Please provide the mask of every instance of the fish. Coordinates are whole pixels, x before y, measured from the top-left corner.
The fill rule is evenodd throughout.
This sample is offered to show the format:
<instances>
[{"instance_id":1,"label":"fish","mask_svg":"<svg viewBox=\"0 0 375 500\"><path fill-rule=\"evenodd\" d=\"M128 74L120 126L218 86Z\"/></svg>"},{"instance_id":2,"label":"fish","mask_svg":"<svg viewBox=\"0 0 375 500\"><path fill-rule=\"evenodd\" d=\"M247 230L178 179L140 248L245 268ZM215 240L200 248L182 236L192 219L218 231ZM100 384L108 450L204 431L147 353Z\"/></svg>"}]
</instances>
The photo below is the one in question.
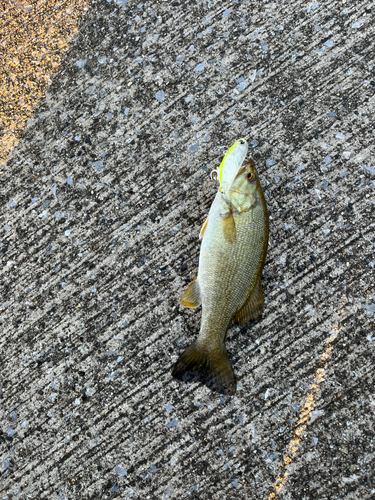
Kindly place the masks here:
<instances>
[{"instance_id":1,"label":"fish","mask_svg":"<svg viewBox=\"0 0 375 500\"><path fill-rule=\"evenodd\" d=\"M179 357L172 370L172 376L177 380L189 382L201 382L215 392L226 395L234 395L236 391L236 378L225 345L226 335L232 320L241 325L245 325L262 315L264 300L261 284L261 278L267 252L269 233L269 221L266 201L260 184L258 172L252 159L243 159L233 179L233 171L226 172L227 164L223 164L219 188L200 233L201 245L197 275L181 296L180 303L183 307L194 308L202 305L202 312L199 336ZM229 170L234 169L233 164L229 162ZM226 181L224 185L222 179Z\"/></svg>"}]
</instances>

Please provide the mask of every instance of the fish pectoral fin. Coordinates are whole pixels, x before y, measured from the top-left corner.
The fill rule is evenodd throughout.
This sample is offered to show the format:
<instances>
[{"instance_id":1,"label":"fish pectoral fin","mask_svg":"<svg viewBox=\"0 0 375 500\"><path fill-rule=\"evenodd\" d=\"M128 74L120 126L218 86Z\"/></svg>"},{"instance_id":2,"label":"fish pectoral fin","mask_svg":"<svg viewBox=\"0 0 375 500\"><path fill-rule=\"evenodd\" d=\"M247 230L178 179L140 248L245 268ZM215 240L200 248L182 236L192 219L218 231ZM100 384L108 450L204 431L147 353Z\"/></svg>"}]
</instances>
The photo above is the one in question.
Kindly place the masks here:
<instances>
[{"instance_id":1,"label":"fish pectoral fin","mask_svg":"<svg viewBox=\"0 0 375 500\"><path fill-rule=\"evenodd\" d=\"M233 214L231 210L228 211L223 214L221 214L221 221L223 230L224 238L231 243L235 242L236 236L236 231L234 219Z\"/></svg>"},{"instance_id":2,"label":"fish pectoral fin","mask_svg":"<svg viewBox=\"0 0 375 500\"><path fill-rule=\"evenodd\" d=\"M192 308L196 308L201 304L201 300L199 284L196 276L193 281L189 285L182 295L180 299L180 304L185 307Z\"/></svg>"},{"instance_id":3,"label":"fish pectoral fin","mask_svg":"<svg viewBox=\"0 0 375 500\"><path fill-rule=\"evenodd\" d=\"M180 356L173 368L172 375L176 379L188 382L202 382L212 390L225 395L234 395L236 391L236 379L225 347L219 351L212 351L205 349L196 342L186 349Z\"/></svg>"},{"instance_id":4,"label":"fish pectoral fin","mask_svg":"<svg viewBox=\"0 0 375 500\"><path fill-rule=\"evenodd\" d=\"M261 286L261 281L260 276L255 288L250 296L245 303L236 313L233 320L242 325L246 325L251 321L255 320L260 316L262 312L264 300L263 294Z\"/></svg>"},{"instance_id":5,"label":"fish pectoral fin","mask_svg":"<svg viewBox=\"0 0 375 500\"><path fill-rule=\"evenodd\" d=\"M201 230L200 231L199 237L200 241L202 239L204 234L207 227L208 221L208 216L202 226Z\"/></svg>"}]
</instances>

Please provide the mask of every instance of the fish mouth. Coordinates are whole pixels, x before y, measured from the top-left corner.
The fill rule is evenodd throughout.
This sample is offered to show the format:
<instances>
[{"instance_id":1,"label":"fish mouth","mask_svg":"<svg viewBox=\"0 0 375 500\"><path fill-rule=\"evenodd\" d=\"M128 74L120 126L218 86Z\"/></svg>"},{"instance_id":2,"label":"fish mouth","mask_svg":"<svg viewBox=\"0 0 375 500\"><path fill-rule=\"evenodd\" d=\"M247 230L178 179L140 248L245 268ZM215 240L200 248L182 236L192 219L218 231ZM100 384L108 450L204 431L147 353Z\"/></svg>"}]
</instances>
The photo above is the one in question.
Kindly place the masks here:
<instances>
[{"instance_id":1,"label":"fish mouth","mask_svg":"<svg viewBox=\"0 0 375 500\"><path fill-rule=\"evenodd\" d=\"M251 172L253 174L257 175L257 172L254 161L250 158L245 158L241 166L238 171L236 176L235 179L240 175L244 174L247 171ZM232 191L233 190L229 189L228 193Z\"/></svg>"},{"instance_id":2,"label":"fish mouth","mask_svg":"<svg viewBox=\"0 0 375 500\"><path fill-rule=\"evenodd\" d=\"M255 164L253 159L251 158L245 158L242 164L241 168L246 168L250 167L250 168L252 171L255 170Z\"/></svg>"}]
</instances>

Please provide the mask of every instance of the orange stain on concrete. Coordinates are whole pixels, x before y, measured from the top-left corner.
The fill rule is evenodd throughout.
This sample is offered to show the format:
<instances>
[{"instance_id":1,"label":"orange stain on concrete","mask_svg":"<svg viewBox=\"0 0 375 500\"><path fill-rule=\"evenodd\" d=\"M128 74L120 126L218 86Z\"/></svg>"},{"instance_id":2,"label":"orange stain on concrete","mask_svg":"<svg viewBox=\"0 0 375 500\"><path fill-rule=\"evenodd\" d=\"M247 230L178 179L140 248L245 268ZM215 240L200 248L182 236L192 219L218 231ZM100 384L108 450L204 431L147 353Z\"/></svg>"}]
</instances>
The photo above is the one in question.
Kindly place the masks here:
<instances>
[{"instance_id":1,"label":"orange stain on concrete","mask_svg":"<svg viewBox=\"0 0 375 500\"><path fill-rule=\"evenodd\" d=\"M312 413L316 405L316 398L320 392L321 384L324 380L325 375L327 368L327 363L332 354L333 350L332 344L339 334L339 329L335 326L332 327L333 332L327 340L325 349L319 359L319 367L315 373L314 382L310 385L307 396L297 422L295 431L284 455L280 473L273 485L273 492L268 496L268 500L274 500L284 488L288 478L292 471L293 463L298 452L305 432Z\"/></svg>"},{"instance_id":2,"label":"orange stain on concrete","mask_svg":"<svg viewBox=\"0 0 375 500\"><path fill-rule=\"evenodd\" d=\"M83 16L89 7L89 0L32 0L25 2L18 0L8 0L0 5L0 168L4 166L7 159L13 150L40 100L44 95L45 88L51 83L51 77L59 68L72 40L78 31Z\"/></svg>"}]
</instances>

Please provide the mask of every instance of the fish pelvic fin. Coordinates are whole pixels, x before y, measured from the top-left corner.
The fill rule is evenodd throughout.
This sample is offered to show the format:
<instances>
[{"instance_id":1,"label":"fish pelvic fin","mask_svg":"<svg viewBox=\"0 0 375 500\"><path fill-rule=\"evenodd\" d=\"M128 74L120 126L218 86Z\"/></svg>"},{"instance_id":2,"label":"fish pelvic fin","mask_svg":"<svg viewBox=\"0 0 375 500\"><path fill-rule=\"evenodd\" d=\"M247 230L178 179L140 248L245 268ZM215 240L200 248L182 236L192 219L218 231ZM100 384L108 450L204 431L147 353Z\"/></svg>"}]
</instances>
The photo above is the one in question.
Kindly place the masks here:
<instances>
[{"instance_id":1,"label":"fish pelvic fin","mask_svg":"<svg viewBox=\"0 0 375 500\"><path fill-rule=\"evenodd\" d=\"M228 211L223 214L221 214L221 222L223 230L224 237L228 242L232 243L235 241L236 237L236 231L234 219L233 214L231 210Z\"/></svg>"},{"instance_id":2,"label":"fish pelvic fin","mask_svg":"<svg viewBox=\"0 0 375 500\"><path fill-rule=\"evenodd\" d=\"M189 285L185 291L182 295L180 299L180 304L185 307L192 308L196 308L201 304L201 300L199 284L196 276L193 281Z\"/></svg>"},{"instance_id":3,"label":"fish pelvic fin","mask_svg":"<svg viewBox=\"0 0 375 500\"><path fill-rule=\"evenodd\" d=\"M221 351L210 351L195 342L186 349L180 356L172 370L172 376L179 380L187 382L201 382L215 392L227 395L234 395L236 391L236 379L224 345Z\"/></svg>"},{"instance_id":4,"label":"fish pelvic fin","mask_svg":"<svg viewBox=\"0 0 375 500\"><path fill-rule=\"evenodd\" d=\"M251 295L244 304L236 313L233 320L242 325L247 325L250 321L254 321L261 315L263 308L264 299L261 284L261 278L259 277L256 285Z\"/></svg>"}]
</instances>

